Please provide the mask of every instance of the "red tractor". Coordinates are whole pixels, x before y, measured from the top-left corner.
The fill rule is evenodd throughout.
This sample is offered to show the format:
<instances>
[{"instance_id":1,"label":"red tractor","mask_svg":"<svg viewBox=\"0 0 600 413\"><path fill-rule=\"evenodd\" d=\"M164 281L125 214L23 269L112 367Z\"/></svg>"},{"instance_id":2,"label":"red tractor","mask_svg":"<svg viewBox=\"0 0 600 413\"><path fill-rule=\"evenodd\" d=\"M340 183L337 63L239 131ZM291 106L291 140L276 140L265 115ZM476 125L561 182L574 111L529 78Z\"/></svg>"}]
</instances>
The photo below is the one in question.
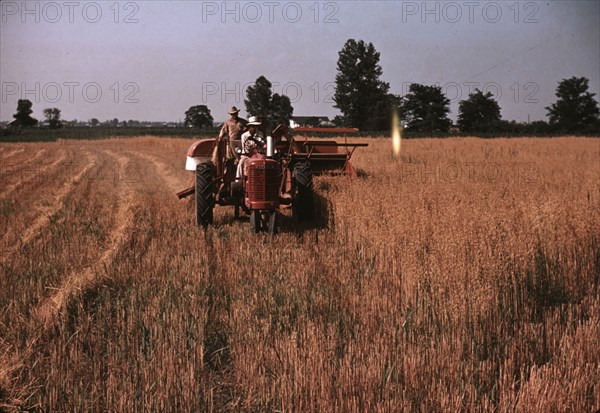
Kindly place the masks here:
<instances>
[{"instance_id":1,"label":"red tractor","mask_svg":"<svg viewBox=\"0 0 600 413\"><path fill-rule=\"evenodd\" d=\"M235 217L239 218L241 210L249 216L252 232L266 231L270 233L276 232L278 219L278 209L291 207L293 222L310 221L314 218L313 174L334 170L341 170L345 173L356 176L356 172L349 162L350 158L356 147L369 145L365 143L338 143L334 141L310 140L295 140L287 127L280 125L266 139L264 144L259 143L246 161L244 167L245 171L241 179L236 180L236 171L241 151L241 140L230 141L218 138L204 139L194 142L187 151L186 169L195 171L195 185L178 193L180 199L195 194L196 216L197 224L205 227L213 222L213 209L216 205L235 207ZM319 128L296 128L295 131L306 132L352 133L358 130L353 129ZM226 155L228 144L236 155L236 159L227 159ZM338 153L338 147L346 147L346 152Z\"/></svg>"}]
</instances>

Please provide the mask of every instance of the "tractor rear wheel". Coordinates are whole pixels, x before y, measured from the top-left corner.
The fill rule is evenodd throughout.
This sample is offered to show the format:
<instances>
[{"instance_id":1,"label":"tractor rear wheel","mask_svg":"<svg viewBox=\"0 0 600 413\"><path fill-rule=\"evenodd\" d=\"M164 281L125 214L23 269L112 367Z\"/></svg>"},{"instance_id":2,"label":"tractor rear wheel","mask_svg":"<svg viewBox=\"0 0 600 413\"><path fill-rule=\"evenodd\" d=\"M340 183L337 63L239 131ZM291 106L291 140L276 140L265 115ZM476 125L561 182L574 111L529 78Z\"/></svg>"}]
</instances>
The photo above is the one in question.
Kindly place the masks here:
<instances>
[{"instance_id":1,"label":"tractor rear wheel","mask_svg":"<svg viewBox=\"0 0 600 413\"><path fill-rule=\"evenodd\" d=\"M296 190L292 200L292 215L294 222L307 221L312 221L314 218L314 199L313 188L312 171L309 162L298 162L294 167L293 177L295 182Z\"/></svg>"},{"instance_id":2,"label":"tractor rear wheel","mask_svg":"<svg viewBox=\"0 0 600 413\"><path fill-rule=\"evenodd\" d=\"M197 225L205 227L213 223L213 210L215 202L213 187L214 167L212 163L201 163L196 166L195 187L196 213L196 217Z\"/></svg>"}]
</instances>

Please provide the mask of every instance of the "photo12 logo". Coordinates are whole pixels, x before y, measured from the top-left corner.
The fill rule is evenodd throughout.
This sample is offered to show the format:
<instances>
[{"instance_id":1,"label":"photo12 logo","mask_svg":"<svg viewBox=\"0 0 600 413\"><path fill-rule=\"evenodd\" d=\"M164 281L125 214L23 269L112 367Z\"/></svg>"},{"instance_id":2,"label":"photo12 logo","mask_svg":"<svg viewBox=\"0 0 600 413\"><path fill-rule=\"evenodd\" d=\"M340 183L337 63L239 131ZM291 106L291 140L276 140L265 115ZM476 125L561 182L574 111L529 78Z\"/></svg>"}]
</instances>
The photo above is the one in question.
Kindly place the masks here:
<instances>
[{"instance_id":1,"label":"photo12 logo","mask_svg":"<svg viewBox=\"0 0 600 413\"><path fill-rule=\"evenodd\" d=\"M137 83L133 82L116 82L108 86L103 87L100 83L92 81L84 83L72 81L62 82L54 82L43 83L37 82L32 83L2 82L1 89L2 103L7 103L11 97L17 99L28 99L35 103L43 102L48 103L66 102L73 103L79 100L89 103L95 103L99 102L103 99L110 99L115 103L139 103L138 93L140 89Z\"/></svg>"},{"instance_id":2,"label":"photo12 logo","mask_svg":"<svg viewBox=\"0 0 600 413\"><path fill-rule=\"evenodd\" d=\"M540 7L537 2L504 1L500 2L488 1L489 2L471 1L458 2L454 1L423 1L419 2L413 1L403 1L401 8L401 19L402 23L418 22L423 23L457 23L462 22L475 23L480 22L491 23L506 22L531 24L532 23L539 23L539 15Z\"/></svg>"},{"instance_id":3,"label":"photo12 logo","mask_svg":"<svg viewBox=\"0 0 600 413\"><path fill-rule=\"evenodd\" d=\"M321 83L317 82L307 85L303 85L297 82L290 81L285 83L277 82L272 82L271 93L288 96L291 104L299 103L302 99L309 99L314 103L323 103L334 104L335 82L329 82ZM202 103L208 103L209 100L217 100L222 103L240 104L245 100L248 87L254 86L254 82L243 83L239 82L202 82L201 87L201 99Z\"/></svg>"},{"instance_id":4,"label":"photo12 logo","mask_svg":"<svg viewBox=\"0 0 600 413\"><path fill-rule=\"evenodd\" d=\"M338 17L339 7L338 2L284 2L270 1L262 2L202 1L201 6L202 23L216 22L225 23L273 23L277 22L294 23L302 22L323 23L339 23Z\"/></svg>"},{"instance_id":5,"label":"photo12 logo","mask_svg":"<svg viewBox=\"0 0 600 413\"><path fill-rule=\"evenodd\" d=\"M2 24L11 23L74 23L78 22L97 23L104 21L115 23L139 23L138 13L140 8L138 2L89 2L67 1L63 2L47 1L1 1Z\"/></svg>"},{"instance_id":6,"label":"photo12 logo","mask_svg":"<svg viewBox=\"0 0 600 413\"><path fill-rule=\"evenodd\" d=\"M402 162L400 173L401 182L410 183L429 184L439 182L450 184L467 182L472 183L500 185L504 183L529 184L538 183L541 179L539 165L534 162L514 162L505 164L496 162L478 161L459 162L450 161L439 163L420 163Z\"/></svg>"},{"instance_id":7,"label":"photo12 logo","mask_svg":"<svg viewBox=\"0 0 600 413\"><path fill-rule=\"evenodd\" d=\"M515 81L503 85L495 81L481 82L470 81L460 82L449 81L443 84L437 82L435 86L440 87L442 92L450 101L450 103L457 103L469 97L477 89L484 93L491 93L496 100L510 96L514 103L525 103L532 104L539 103L538 94L540 87L536 82L530 81ZM407 95L410 91L410 86L415 82L402 82L402 95Z\"/></svg>"}]
</instances>

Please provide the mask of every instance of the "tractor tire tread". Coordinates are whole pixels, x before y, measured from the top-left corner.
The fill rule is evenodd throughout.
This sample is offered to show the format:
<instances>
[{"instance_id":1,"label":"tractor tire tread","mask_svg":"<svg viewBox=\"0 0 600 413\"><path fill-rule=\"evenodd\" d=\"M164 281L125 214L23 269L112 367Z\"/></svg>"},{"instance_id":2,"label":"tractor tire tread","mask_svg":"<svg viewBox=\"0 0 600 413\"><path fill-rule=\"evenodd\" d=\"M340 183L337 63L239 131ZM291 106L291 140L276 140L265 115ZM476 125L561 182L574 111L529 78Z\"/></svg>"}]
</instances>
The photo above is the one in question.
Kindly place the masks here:
<instances>
[{"instance_id":1,"label":"tractor tire tread","mask_svg":"<svg viewBox=\"0 0 600 413\"><path fill-rule=\"evenodd\" d=\"M196 168L195 184L196 198L196 219L198 225L206 226L213 223L213 209L215 204L213 183L214 171L214 167L212 163L199 163Z\"/></svg>"}]
</instances>

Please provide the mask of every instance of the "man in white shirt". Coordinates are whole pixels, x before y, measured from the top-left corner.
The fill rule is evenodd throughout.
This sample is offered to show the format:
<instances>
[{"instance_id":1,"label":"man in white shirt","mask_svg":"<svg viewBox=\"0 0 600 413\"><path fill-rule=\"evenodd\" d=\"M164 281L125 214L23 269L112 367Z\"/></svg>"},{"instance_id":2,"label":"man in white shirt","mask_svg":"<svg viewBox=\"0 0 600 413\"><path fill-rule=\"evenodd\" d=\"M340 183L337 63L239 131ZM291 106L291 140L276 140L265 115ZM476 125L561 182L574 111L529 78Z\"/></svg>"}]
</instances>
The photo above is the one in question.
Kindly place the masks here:
<instances>
[{"instance_id":1,"label":"man in white shirt","mask_svg":"<svg viewBox=\"0 0 600 413\"><path fill-rule=\"evenodd\" d=\"M262 125L260 121L257 117L253 116L249 118L247 123L248 131L242 134L241 138L242 148L242 154L239 161L236 176L236 180L240 180L242 178L244 171L244 166L246 161L253 153L257 146L264 144L264 135L256 128Z\"/></svg>"}]
</instances>

